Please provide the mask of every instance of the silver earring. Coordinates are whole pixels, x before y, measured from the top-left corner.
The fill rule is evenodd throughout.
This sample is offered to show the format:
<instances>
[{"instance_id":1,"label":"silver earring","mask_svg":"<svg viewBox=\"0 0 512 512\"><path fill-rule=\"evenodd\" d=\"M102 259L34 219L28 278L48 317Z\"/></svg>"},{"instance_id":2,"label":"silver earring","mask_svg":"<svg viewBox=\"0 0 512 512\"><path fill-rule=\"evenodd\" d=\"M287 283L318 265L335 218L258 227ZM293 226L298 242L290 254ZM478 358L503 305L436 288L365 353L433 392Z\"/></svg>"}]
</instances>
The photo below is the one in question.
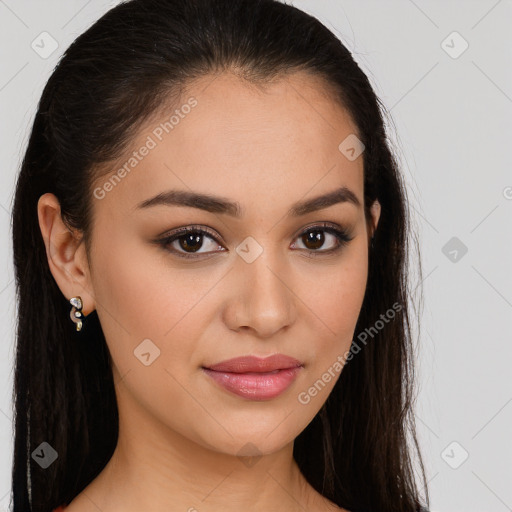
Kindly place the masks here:
<instances>
[{"instance_id":1,"label":"silver earring","mask_svg":"<svg viewBox=\"0 0 512 512\"><path fill-rule=\"evenodd\" d=\"M72 321L76 324L76 330L79 331L82 329L82 323L83 315L81 311L83 306L82 300L80 296L76 296L71 298L69 302L73 306L70 313L70 317Z\"/></svg>"}]
</instances>

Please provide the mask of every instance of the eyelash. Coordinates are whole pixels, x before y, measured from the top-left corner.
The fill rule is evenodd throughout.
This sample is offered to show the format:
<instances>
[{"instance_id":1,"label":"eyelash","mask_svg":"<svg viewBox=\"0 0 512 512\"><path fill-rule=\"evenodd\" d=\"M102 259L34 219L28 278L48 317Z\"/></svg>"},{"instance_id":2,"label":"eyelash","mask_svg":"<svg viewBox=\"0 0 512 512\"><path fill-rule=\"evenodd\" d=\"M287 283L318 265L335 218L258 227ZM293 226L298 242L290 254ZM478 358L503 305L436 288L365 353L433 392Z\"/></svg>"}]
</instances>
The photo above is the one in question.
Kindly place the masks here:
<instances>
[{"instance_id":1,"label":"eyelash","mask_svg":"<svg viewBox=\"0 0 512 512\"><path fill-rule=\"evenodd\" d=\"M191 233L212 238L217 244L221 245L218 241L213 233L200 227L194 226L187 226L189 227L180 228L169 235L155 242L165 250L174 254L181 258L188 259L201 259L206 253L184 253L168 247L173 242ZM330 255L339 251L349 243L354 238L349 236L347 231L342 229L337 228L327 223L323 223L318 225L310 226L300 233L297 237L297 239L312 231L323 231L335 236L339 245L333 249L325 250L319 250L303 249L311 254L309 257L316 257Z\"/></svg>"}]
</instances>

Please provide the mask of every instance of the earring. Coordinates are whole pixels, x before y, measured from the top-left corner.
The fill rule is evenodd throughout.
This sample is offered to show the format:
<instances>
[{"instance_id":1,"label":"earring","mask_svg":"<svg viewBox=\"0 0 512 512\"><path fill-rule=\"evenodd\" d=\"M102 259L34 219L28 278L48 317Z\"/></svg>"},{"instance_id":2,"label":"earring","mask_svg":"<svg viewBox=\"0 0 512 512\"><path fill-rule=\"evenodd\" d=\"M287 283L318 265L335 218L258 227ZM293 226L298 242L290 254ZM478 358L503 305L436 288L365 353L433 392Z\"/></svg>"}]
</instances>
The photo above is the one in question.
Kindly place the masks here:
<instances>
[{"instance_id":1,"label":"earring","mask_svg":"<svg viewBox=\"0 0 512 512\"><path fill-rule=\"evenodd\" d=\"M76 324L76 331L80 331L82 328L82 323L83 315L81 311L83 306L82 300L80 296L76 296L71 298L69 302L73 306L70 313L70 317L72 321Z\"/></svg>"},{"instance_id":2,"label":"earring","mask_svg":"<svg viewBox=\"0 0 512 512\"><path fill-rule=\"evenodd\" d=\"M374 249L374 235L372 235L371 239L370 248L373 249Z\"/></svg>"}]
</instances>

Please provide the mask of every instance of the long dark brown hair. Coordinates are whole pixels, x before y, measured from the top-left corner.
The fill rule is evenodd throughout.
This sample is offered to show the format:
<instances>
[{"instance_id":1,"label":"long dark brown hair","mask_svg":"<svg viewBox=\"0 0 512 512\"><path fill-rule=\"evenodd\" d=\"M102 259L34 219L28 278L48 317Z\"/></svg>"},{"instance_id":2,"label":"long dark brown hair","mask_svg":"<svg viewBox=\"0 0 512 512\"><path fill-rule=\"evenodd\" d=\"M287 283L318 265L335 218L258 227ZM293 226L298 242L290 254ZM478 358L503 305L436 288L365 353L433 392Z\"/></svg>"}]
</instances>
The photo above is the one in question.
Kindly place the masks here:
<instances>
[{"instance_id":1,"label":"long dark brown hair","mask_svg":"<svg viewBox=\"0 0 512 512\"><path fill-rule=\"evenodd\" d=\"M407 272L410 225L406 191L384 127L385 108L351 54L338 38L315 18L290 5L271 0L131 0L112 8L69 46L50 77L41 96L16 186L13 210L13 246L18 307L14 385L15 431L12 482L13 512L49 512L58 505L69 503L100 473L114 452L118 434L118 415L110 356L96 312L87 315L87 328L77 333L69 317L70 306L51 274L38 222L37 205L39 197L49 191L57 196L66 225L81 232L89 255L93 208L92 184L109 165L123 154L144 122L175 98L192 79L230 70L255 85L300 70L322 77L333 98L349 112L363 144L365 214L370 220L370 206L377 198L382 209L369 260L367 288L355 334L370 328L396 303L394 320L374 331L360 351L346 365L322 409L294 442L294 456L305 477L316 490L348 511L415 512L424 506L415 479L412 447L418 458L426 506L429 502L426 478L414 427L414 371ZM35 458L42 443L48 443L59 457L44 470Z\"/></svg>"}]
</instances>

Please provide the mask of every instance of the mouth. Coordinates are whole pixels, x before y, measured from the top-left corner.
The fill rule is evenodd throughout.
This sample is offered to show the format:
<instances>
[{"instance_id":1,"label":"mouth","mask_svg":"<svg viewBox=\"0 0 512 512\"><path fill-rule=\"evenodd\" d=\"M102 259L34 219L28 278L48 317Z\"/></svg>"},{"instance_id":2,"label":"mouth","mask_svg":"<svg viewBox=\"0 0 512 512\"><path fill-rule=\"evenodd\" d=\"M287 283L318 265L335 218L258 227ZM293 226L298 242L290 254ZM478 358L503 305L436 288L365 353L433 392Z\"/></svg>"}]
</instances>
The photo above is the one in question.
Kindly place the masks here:
<instances>
[{"instance_id":1,"label":"mouth","mask_svg":"<svg viewBox=\"0 0 512 512\"><path fill-rule=\"evenodd\" d=\"M276 354L263 358L251 355L236 357L204 368L215 371L234 373L268 373L276 371L295 368L303 366L302 362L292 357L282 354Z\"/></svg>"},{"instance_id":2,"label":"mouth","mask_svg":"<svg viewBox=\"0 0 512 512\"><path fill-rule=\"evenodd\" d=\"M201 368L204 373L223 389L238 396L251 400L269 400L278 396L288 389L303 367L302 363L298 360L282 354L276 354L263 359L255 356L244 356L224 361L220 363Z\"/></svg>"}]
</instances>

